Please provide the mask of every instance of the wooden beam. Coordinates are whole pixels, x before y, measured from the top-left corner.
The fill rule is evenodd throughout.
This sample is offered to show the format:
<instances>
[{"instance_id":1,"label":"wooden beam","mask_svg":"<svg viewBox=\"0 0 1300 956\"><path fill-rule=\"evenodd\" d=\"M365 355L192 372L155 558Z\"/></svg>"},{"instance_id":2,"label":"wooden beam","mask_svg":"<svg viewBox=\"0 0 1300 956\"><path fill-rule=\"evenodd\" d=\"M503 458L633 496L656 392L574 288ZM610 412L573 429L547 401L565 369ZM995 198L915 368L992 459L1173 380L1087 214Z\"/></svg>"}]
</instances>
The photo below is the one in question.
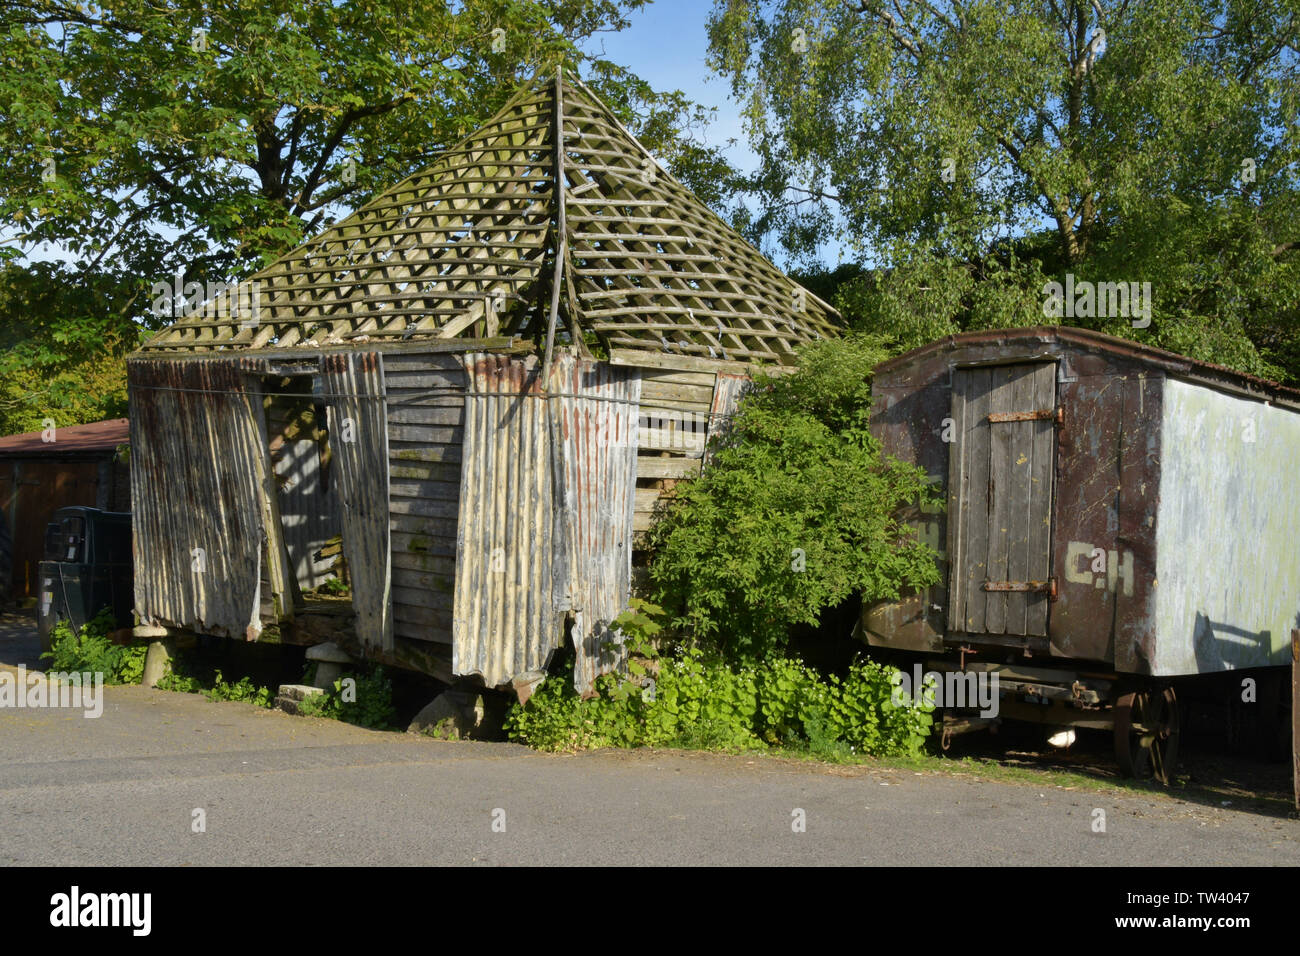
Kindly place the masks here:
<instances>
[{"instance_id":1,"label":"wooden beam","mask_svg":"<svg viewBox=\"0 0 1300 956\"><path fill-rule=\"evenodd\" d=\"M699 357L628 349L611 349L609 361L613 365L684 370L689 371L714 372L722 371L743 374L758 372L774 375L785 374L795 371L794 367L718 360Z\"/></svg>"}]
</instances>

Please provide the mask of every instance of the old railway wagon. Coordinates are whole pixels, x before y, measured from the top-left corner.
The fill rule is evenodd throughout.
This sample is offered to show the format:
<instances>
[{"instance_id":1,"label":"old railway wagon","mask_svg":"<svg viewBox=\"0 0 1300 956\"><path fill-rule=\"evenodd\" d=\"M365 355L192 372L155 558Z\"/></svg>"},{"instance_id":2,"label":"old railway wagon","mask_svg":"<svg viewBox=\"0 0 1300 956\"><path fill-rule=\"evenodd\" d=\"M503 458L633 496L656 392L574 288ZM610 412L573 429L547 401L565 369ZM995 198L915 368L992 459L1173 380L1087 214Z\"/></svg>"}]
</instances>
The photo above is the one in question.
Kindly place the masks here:
<instances>
[{"instance_id":1,"label":"old railway wagon","mask_svg":"<svg viewBox=\"0 0 1300 956\"><path fill-rule=\"evenodd\" d=\"M1292 629L1300 625L1300 511L1300 392L1097 332L1051 327L960 334L917 349L879 367L873 384L873 427L888 453L923 466L946 494L946 510L916 516L922 535L940 552L944 583L925 592L864 609L861 631L873 646L920 653L942 669L999 673L1002 716L1060 725L1114 729L1118 761L1129 772L1167 777L1180 731L1175 678L1290 665ZM981 726L977 719L949 719L947 734ZM1251 671L1277 690L1285 671Z\"/></svg>"},{"instance_id":2,"label":"old railway wagon","mask_svg":"<svg viewBox=\"0 0 1300 956\"><path fill-rule=\"evenodd\" d=\"M156 335L128 361L135 512L136 607L143 637L182 631L256 640L274 629L280 640L309 643L333 639L356 656L527 694L570 631L580 690L617 663L606 642L608 623L626 607L638 534L673 481L698 473L707 436L728 417L754 364L788 367L798 344L838 331L836 313L776 269L661 167L583 84L567 74L530 83L479 130L342 221ZM350 597L332 596L331 577L350 582Z\"/></svg>"}]
</instances>

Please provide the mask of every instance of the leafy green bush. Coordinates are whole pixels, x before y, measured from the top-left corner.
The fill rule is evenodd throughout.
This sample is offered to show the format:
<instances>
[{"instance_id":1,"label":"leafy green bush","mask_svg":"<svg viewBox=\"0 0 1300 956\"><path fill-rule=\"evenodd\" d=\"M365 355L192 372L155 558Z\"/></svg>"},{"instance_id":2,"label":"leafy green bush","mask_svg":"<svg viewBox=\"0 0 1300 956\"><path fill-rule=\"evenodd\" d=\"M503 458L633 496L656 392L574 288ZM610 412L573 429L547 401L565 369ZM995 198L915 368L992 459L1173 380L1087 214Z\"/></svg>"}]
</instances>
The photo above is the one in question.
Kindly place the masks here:
<instances>
[{"instance_id":1,"label":"leafy green bush","mask_svg":"<svg viewBox=\"0 0 1300 956\"><path fill-rule=\"evenodd\" d=\"M650 533L650 576L658 599L702 647L735 663L756 663L778 655L785 649L791 624L816 624L821 612L858 593L867 601L897 597L903 589L928 586L940 580L934 554L902 520L905 507L939 504L922 470L885 457L869 430L871 369L887 356L878 339L855 334L844 339L812 343L801 350L799 370L783 377L757 379L740 406L728 432L713 442L713 462L698 479L682 483Z\"/></svg>"},{"instance_id":2,"label":"leafy green bush","mask_svg":"<svg viewBox=\"0 0 1300 956\"><path fill-rule=\"evenodd\" d=\"M734 668L705 658L699 649L687 649L677 657L660 660L656 678L646 685L607 674L596 681L596 696L583 700L572 689L571 672L550 677L524 706L514 705L505 722L510 738L540 749L567 751L593 748L654 746L693 749L749 750L776 747L805 750L824 757L915 755L920 752L930 728L932 707L923 702L901 707L891 703L893 669L864 660L853 665L847 678L823 677L796 660L781 658L757 667Z\"/></svg>"},{"instance_id":3,"label":"leafy green bush","mask_svg":"<svg viewBox=\"0 0 1300 956\"><path fill-rule=\"evenodd\" d=\"M103 673L104 684L138 684L142 678L147 648L144 644L125 646L114 644L109 636L115 628L115 621L111 611L105 609L74 633L67 621L59 620L51 631L51 651L42 653L41 658L50 660L48 670L52 672L80 672Z\"/></svg>"},{"instance_id":4,"label":"leafy green bush","mask_svg":"<svg viewBox=\"0 0 1300 956\"><path fill-rule=\"evenodd\" d=\"M397 716L393 703L391 682L380 665L354 673L345 674L333 683L333 687L324 694L310 697L300 703L299 713L305 716L315 716L341 720L361 727L384 730L396 728Z\"/></svg>"}]
</instances>

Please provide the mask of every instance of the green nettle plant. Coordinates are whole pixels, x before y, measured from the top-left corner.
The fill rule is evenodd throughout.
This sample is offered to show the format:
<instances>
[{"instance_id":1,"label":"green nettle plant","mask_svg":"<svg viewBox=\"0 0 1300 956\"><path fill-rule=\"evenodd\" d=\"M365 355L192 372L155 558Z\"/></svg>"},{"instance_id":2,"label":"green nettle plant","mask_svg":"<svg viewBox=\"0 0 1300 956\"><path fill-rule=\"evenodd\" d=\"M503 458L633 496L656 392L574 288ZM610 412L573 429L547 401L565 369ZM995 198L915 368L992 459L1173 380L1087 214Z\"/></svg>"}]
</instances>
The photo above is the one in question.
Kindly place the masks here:
<instances>
[{"instance_id":1,"label":"green nettle plant","mask_svg":"<svg viewBox=\"0 0 1300 956\"><path fill-rule=\"evenodd\" d=\"M53 626L51 650L42 654L42 658L50 661L49 672L78 672L103 673L104 684L138 684L142 678L147 647L143 645L122 646L113 643L110 635L116 626L111 611L104 610L74 633L66 621L60 620Z\"/></svg>"},{"instance_id":2,"label":"green nettle plant","mask_svg":"<svg viewBox=\"0 0 1300 956\"><path fill-rule=\"evenodd\" d=\"M213 702L228 701L237 701L246 702L264 708L272 708L274 696L269 687L257 687L247 675L234 682L228 682L223 676L219 668L215 673L214 686L204 691L204 695Z\"/></svg>"},{"instance_id":3,"label":"green nettle plant","mask_svg":"<svg viewBox=\"0 0 1300 956\"><path fill-rule=\"evenodd\" d=\"M845 339L812 343L801 350L798 371L782 377L760 377L742 401L727 433L713 442L711 466L696 480L681 484L650 533L650 577L658 599L697 645L733 663L756 663L784 650L792 624L816 624L822 611L860 593L865 601L897 597L904 589L929 586L940 579L934 554L901 519L905 508L938 504L922 470L886 457L868 429L871 369L887 356L879 338L853 334Z\"/></svg>"}]
</instances>

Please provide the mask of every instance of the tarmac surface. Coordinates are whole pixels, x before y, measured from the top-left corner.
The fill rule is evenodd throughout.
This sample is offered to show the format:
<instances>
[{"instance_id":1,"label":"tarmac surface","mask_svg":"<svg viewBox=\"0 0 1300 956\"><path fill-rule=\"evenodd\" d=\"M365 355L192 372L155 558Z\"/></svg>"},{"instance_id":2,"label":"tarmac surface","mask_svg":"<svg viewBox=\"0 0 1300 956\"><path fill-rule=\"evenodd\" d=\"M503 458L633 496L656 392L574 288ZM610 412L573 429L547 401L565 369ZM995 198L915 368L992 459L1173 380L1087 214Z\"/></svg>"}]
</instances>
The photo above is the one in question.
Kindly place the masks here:
<instances>
[{"instance_id":1,"label":"tarmac surface","mask_svg":"<svg viewBox=\"0 0 1300 956\"><path fill-rule=\"evenodd\" d=\"M647 751L546 755L506 743L446 742L413 735L369 731L345 724L135 686L104 688L103 716L87 719L79 709L0 707L0 864L152 865L515 864L1021 865L1295 865L1300 863L1300 822L1280 816L1186 801L1160 794L1101 791L906 769L827 765L786 758ZM32 640L10 614L0 618L0 662L28 663Z\"/></svg>"}]
</instances>

